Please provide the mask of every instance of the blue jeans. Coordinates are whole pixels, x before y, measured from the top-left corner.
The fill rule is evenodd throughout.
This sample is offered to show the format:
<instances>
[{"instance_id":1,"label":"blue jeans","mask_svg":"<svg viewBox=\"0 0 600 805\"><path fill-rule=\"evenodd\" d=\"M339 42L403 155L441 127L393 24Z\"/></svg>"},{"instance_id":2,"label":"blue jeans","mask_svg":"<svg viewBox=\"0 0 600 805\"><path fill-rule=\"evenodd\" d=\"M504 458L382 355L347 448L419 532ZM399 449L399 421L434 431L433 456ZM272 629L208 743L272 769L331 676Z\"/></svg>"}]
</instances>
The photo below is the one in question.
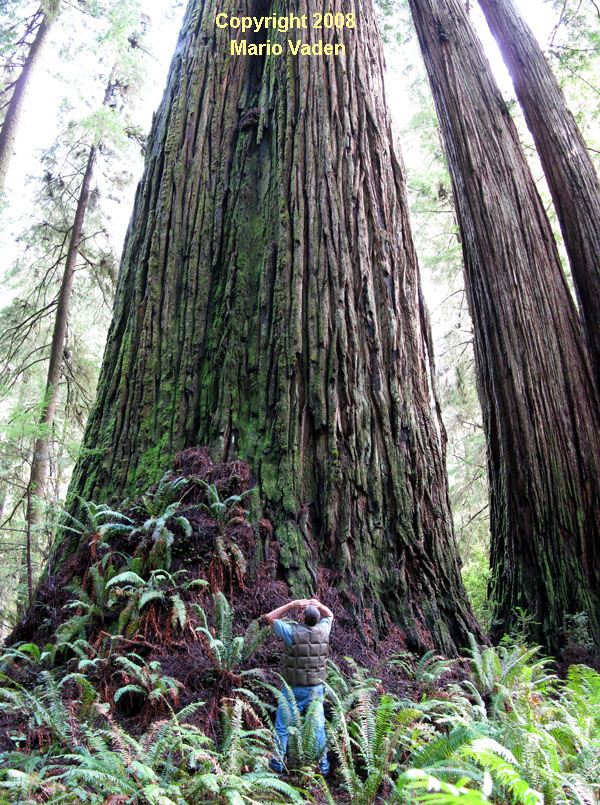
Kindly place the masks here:
<instances>
[{"instance_id":1,"label":"blue jeans","mask_svg":"<svg viewBox=\"0 0 600 805\"><path fill-rule=\"evenodd\" d=\"M316 743L319 750L323 752L319 764L321 770L325 775L329 770L329 763L327 758L324 713L323 707L324 693L323 685L315 686L295 686L291 688L298 711L302 714L313 701L317 702L313 712ZM285 686L281 691L283 699L279 702L275 721L276 741L281 758L285 757L288 739L288 726L293 720L294 707L288 690ZM280 760L274 758L271 763L272 768L278 771L283 771L283 766Z\"/></svg>"}]
</instances>

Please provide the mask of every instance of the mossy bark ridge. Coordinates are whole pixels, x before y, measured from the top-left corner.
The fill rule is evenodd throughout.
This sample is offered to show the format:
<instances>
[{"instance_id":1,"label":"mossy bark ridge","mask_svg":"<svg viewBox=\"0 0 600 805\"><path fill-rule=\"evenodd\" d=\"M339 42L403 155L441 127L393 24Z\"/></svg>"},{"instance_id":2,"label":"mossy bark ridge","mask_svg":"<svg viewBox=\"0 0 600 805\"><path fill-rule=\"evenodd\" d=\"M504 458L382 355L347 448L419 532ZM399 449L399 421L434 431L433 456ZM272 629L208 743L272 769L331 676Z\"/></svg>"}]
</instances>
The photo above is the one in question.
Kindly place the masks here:
<instances>
[{"instance_id":1,"label":"mossy bark ridge","mask_svg":"<svg viewBox=\"0 0 600 805\"><path fill-rule=\"evenodd\" d=\"M474 328L477 371L487 442L491 500L491 594L497 617L495 628L498 637L516 624L515 607L525 608L536 621L531 636L551 651L557 651L565 641L565 615L586 611L596 646L600 646L600 423L598 397L579 318L566 283L552 231L519 142L518 135L461 0L409 0L433 92L451 174L463 242L466 287Z\"/></svg>"},{"instance_id":2,"label":"mossy bark ridge","mask_svg":"<svg viewBox=\"0 0 600 805\"><path fill-rule=\"evenodd\" d=\"M371 2L339 0L334 11L355 14L356 28L293 31L280 37L346 44L345 57L230 56L230 40L237 33L214 25L217 12L253 16L315 13L328 10L317 0L266 2L207 2L189 4L163 101L153 123L145 169L125 247L115 306L98 392L71 489L90 499L131 494L158 478L178 449L197 444L211 444L216 458L242 457L252 465L260 491L260 507L274 524L282 565L295 595L315 590L318 563L336 568L361 621L368 606L380 627L387 613L406 630L409 645L454 651L476 627L461 581L447 495L441 427L431 410L430 358L416 260L408 224L404 172L383 98L383 56ZM258 43L278 36L265 30L247 37Z\"/></svg>"}]
</instances>

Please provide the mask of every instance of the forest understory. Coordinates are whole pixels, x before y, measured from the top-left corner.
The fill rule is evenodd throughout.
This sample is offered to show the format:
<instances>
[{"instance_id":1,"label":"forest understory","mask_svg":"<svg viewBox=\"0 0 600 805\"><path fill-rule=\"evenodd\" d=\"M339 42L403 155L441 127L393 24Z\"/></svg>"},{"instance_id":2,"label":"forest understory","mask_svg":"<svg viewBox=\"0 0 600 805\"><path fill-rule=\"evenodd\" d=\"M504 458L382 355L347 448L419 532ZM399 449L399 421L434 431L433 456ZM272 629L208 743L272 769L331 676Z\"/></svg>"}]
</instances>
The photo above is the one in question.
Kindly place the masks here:
<instances>
[{"instance_id":1,"label":"forest understory","mask_svg":"<svg viewBox=\"0 0 600 805\"><path fill-rule=\"evenodd\" d=\"M335 7L318 0L188 0L184 15L181 0L8 0L0 5L0 231L6 235L0 315L0 731L0 804L205 805L312 803L319 805L600 805L600 204L599 5L595 0L336 0ZM284 758L277 745L276 713L292 695L280 672L283 647L264 616L299 596L314 596L334 612L324 702L330 773L321 775L320 708L287 706L289 745ZM337 57L243 57L234 55L250 19L260 53L269 37L285 39L293 18L319 23L302 35L341 47ZM499 66L485 20L509 73Z\"/></svg>"},{"instance_id":2,"label":"forest understory","mask_svg":"<svg viewBox=\"0 0 600 805\"><path fill-rule=\"evenodd\" d=\"M117 510L82 502L77 519L65 514L62 530L62 559L57 569L44 576L36 595L36 603L14 630L0 659L0 750L2 802L180 803L309 802L322 803L449 802L598 802L597 774L600 767L600 662L577 643L577 634L555 663L513 636L497 648L470 643L460 658L444 658L432 650L419 658L406 651L403 632L390 622L381 640L369 629L369 614L360 625L351 614L351 593L340 591L334 570L319 568L316 596L334 611L326 701L330 773L325 780L317 771L318 755L310 720L294 713L285 774L277 776L266 765L273 751L273 718L283 681L277 674L281 645L261 616L290 598L270 521L249 522L253 481L249 465L241 461L214 464L207 448L190 448L177 455L172 469L142 497ZM80 546L70 556L69 542Z\"/></svg>"}]
</instances>

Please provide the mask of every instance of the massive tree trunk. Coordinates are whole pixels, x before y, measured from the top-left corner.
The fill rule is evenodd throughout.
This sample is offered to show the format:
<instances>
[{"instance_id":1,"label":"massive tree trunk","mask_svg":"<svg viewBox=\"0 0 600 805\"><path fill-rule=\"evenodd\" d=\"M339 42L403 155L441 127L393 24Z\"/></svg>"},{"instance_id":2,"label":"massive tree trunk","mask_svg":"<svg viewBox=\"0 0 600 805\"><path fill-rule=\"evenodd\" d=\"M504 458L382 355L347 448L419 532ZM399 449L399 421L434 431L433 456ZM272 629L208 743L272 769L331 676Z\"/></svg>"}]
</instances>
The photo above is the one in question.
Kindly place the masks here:
<instances>
[{"instance_id":1,"label":"massive tree trunk","mask_svg":"<svg viewBox=\"0 0 600 805\"><path fill-rule=\"evenodd\" d=\"M439 426L430 408L431 388L416 258L409 231L403 172L383 99L381 46L370 1L343 0L335 10L356 27L314 30L312 14L326 10L318 0L272 2L190 2L162 104L154 120L145 169L128 234L98 393L71 489L87 498L106 499L141 491L167 469L175 452L190 445L211 444L216 458L239 456L251 463L259 488L262 513L273 520L282 566L295 593L315 590L315 565L323 563L336 568L360 619L368 606L381 627L387 613L406 630L409 646L435 645L448 652L465 643L467 630L477 630L461 583L449 509ZM307 15L308 28L280 35L264 30L247 36L248 43L282 42L284 55L231 56L231 39L242 41L241 31L215 27L216 13L261 16ZM343 44L345 56L292 55L286 39Z\"/></svg>"},{"instance_id":2,"label":"massive tree trunk","mask_svg":"<svg viewBox=\"0 0 600 805\"><path fill-rule=\"evenodd\" d=\"M600 384L600 182L580 131L566 104L564 96L536 39L511 0L479 0L491 30L498 43L510 71L517 95L536 145L548 183L564 237L597 383Z\"/></svg>"},{"instance_id":3,"label":"massive tree trunk","mask_svg":"<svg viewBox=\"0 0 600 805\"><path fill-rule=\"evenodd\" d=\"M521 606L533 614L538 623L531 636L552 650L559 648L567 614L587 611L596 645L600 645L600 522L598 518L600 457L598 397L578 317L565 282L553 236L511 120L460 0L409 0L434 96L449 164L463 240L467 292L474 324L476 365L487 440L491 498L491 591L499 636L514 623L514 607Z\"/></svg>"}]
</instances>

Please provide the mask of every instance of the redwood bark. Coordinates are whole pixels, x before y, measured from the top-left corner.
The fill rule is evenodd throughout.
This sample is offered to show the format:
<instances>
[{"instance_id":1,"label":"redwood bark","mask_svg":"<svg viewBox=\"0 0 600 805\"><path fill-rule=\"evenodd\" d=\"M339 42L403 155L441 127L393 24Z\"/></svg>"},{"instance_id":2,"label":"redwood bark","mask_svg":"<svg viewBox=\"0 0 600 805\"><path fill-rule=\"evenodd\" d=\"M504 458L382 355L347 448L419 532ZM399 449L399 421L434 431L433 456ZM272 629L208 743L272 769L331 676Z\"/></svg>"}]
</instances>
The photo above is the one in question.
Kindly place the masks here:
<instances>
[{"instance_id":1,"label":"redwood bark","mask_svg":"<svg viewBox=\"0 0 600 805\"><path fill-rule=\"evenodd\" d=\"M566 614L587 611L595 644L600 645L599 477L600 457L598 398L579 320L565 281L551 229L524 157L515 128L472 27L459 0L409 0L434 96L448 160L463 241L467 293L474 325L476 365L487 441L491 499L491 596L496 612L496 633L500 635L514 624L514 608L520 606L534 615L538 624L531 636L554 652L560 647Z\"/></svg>"},{"instance_id":2,"label":"redwood bark","mask_svg":"<svg viewBox=\"0 0 600 805\"><path fill-rule=\"evenodd\" d=\"M355 14L356 27L321 31L324 42L345 44L345 56L230 56L230 41L240 33L215 27L215 13L256 16L326 12L318 0L272 2L207 0L189 5L161 107L154 120L146 164L124 250L114 312L95 404L71 489L87 498L107 499L140 492L168 469L175 452L190 445L211 444L216 458L242 457L251 464L258 484L262 513L273 521L283 570L295 594L314 592L318 563L335 568L360 623L372 608L378 628L388 614L405 629L410 647L436 646L450 653L465 643L467 630L478 632L460 579L438 425L430 407L431 389L416 259L408 225L404 174L383 96L383 60L371 1L340 0L335 11ZM291 39L318 40L321 33L311 28L291 33ZM265 42L265 30L247 40Z\"/></svg>"},{"instance_id":3,"label":"redwood bark","mask_svg":"<svg viewBox=\"0 0 600 805\"><path fill-rule=\"evenodd\" d=\"M534 35L521 16L512 0L478 0L511 74L515 90L536 145L561 226L597 383L600 383L600 182L581 133L567 105L561 89Z\"/></svg>"},{"instance_id":4,"label":"redwood bark","mask_svg":"<svg viewBox=\"0 0 600 805\"><path fill-rule=\"evenodd\" d=\"M32 76L38 64L54 18L43 12L43 7L38 13L43 14L42 18L20 74L16 81L3 123L0 129L0 192L4 188L6 176L13 154L18 132L18 128L27 91Z\"/></svg>"}]
</instances>

